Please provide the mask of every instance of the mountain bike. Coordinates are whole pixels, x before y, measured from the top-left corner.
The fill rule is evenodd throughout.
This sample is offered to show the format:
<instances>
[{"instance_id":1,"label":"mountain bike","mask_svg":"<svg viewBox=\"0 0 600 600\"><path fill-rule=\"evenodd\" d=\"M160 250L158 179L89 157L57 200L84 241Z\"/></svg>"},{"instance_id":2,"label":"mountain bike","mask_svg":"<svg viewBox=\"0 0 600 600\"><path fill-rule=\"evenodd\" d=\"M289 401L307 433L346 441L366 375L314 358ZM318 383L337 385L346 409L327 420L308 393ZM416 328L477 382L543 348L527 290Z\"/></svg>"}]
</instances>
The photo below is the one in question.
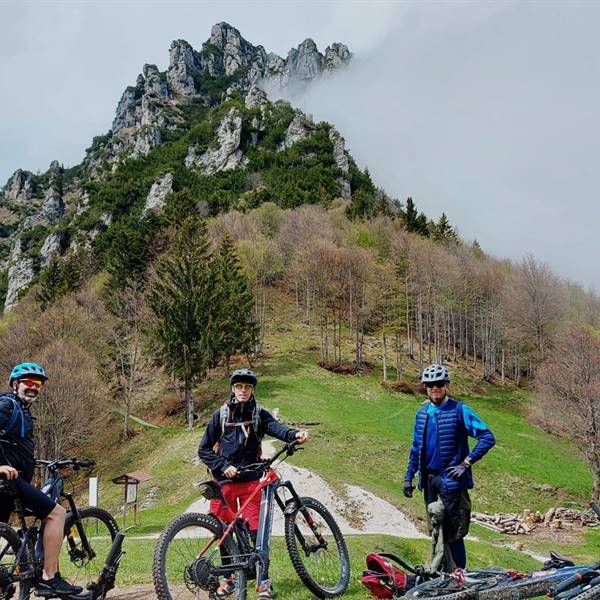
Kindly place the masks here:
<instances>
[{"instance_id":1,"label":"mountain bike","mask_svg":"<svg viewBox=\"0 0 600 600\"><path fill-rule=\"evenodd\" d=\"M269 557L265 550L269 544L274 507L276 503L284 514L286 546L294 568L302 583L318 598L331 598L344 594L349 582L350 568L348 552L342 533L330 512L316 499L299 496L291 483L280 478L273 465L282 456L281 462L300 449L295 441L286 445L271 458L243 468L238 471L261 471L262 476L256 489L236 513L229 506L230 516L225 523L212 514L188 513L177 517L163 530L155 549L153 567L154 587L159 600L185 600L198 597L202 590L211 599L216 598L220 578L234 577L236 600L245 600L247 595L247 580L255 578L259 568L268 565ZM262 498L256 544L252 544L247 524L240 516L256 494L262 494ZM219 499L226 504L219 482L201 482L202 494L208 499Z\"/></svg>"},{"instance_id":2,"label":"mountain bike","mask_svg":"<svg viewBox=\"0 0 600 600\"><path fill-rule=\"evenodd\" d=\"M597 583L591 584L595 576L600 576L600 562L590 566L575 566L572 561L551 551L551 559L545 563L543 568L529 574L504 569L494 568L475 570L466 570L458 569L452 573L444 574L416 586L407 592L406 596L408 600L435 598L437 600L511 600L548 595L559 600L569 600L573 598L580 600L600 599L600 586L596 592L593 588ZM597 594L580 597L579 593L586 593L590 589ZM600 509L595 505L591 506L600 519ZM559 595L569 590L576 595Z\"/></svg>"},{"instance_id":3,"label":"mountain bike","mask_svg":"<svg viewBox=\"0 0 600 600\"><path fill-rule=\"evenodd\" d=\"M92 468L95 464L92 460L71 458L49 461L37 460L35 466L47 469L49 476L40 489L54 500L64 499L69 506L65 523L65 540L62 547L60 561L63 575L87 591L71 598L90 600L100 600L105 598L109 590L113 588L117 569L123 554L121 548L124 537L111 514L101 508L93 507L77 508L73 496L64 490L64 481L73 471ZM36 519L30 527L26 520L28 515L19 498L13 481L0 478L0 494L13 499L20 529L16 530L7 524L0 522L0 600L10 600L19 587L19 600L29 600L33 588L41 581L43 566L43 525Z\"/></svg>"}]
</instances>

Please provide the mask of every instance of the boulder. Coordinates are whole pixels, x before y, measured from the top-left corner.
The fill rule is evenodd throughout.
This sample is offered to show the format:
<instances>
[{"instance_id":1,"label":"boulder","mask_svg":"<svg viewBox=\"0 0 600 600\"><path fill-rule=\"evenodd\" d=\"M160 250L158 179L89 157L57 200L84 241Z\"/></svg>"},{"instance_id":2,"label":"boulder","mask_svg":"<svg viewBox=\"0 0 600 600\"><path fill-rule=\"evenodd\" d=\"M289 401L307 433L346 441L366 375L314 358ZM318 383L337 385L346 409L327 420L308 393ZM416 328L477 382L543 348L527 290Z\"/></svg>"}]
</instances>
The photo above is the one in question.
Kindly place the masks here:
<instances>
[{"instance_id":1,"label":"boulder","mask_svg":"<svg viewBox=\"0 0 600 600\"><path fill-rule=\"evenodd\" d=\"M9 199L20 204L26 203L33 197L34 187L32 181L32 173L19 169L18 168L8 181L3 190L4 196Z\"/></svg>"},{"instance_id":2,"label":"boulder","mask_svg":"<svg viewBox=\"0 0 600 600\"><path fill-rule=\"evenodd\" d=\"M298 50L292 49L288 55L287 63L290 73L291 78L301 81L308 81L320 76L323 70L322 56L318 51L316 44L312 39L307 39L299 45Z\"/></svg>"},{"instance_id":3,"label":"boulder","mask_svg":"<svg viewBox=\"0 0 600 600\"><path fill-rule=\"evenodd\" d=\"M49 234L46 238L40 251L41 263L41 267L46 267L50 262L53 256L62 254L66 238L66 234L64 231L60 231Z\"/></svg>"},{"instance_id":4,"label":"boulder","mask_svg":"<svg viewBox=\"0 0 600 600\"><path fill-rule=\"evenodd\" d=\"M162 209L165 203L167 195L172 192L173 175L169 173L155 181L150 190L146 199L145 206L142 213L145 214L151 211L158 211Z\"/></svg>"},{"instance_id":5,"label":"boulder","mask_svg":"<svg viewBox=\"0 0 600 600\"><path fill-rule=\"evenodd\" d=\"M349 163L345 148L345 140L336 129L332 127L329 133L329 137L333 144L333 157L338 168L342 171L343 175L337 180L340 185L340 192L342 199L351 200L351 188L348 175L349 171Z\"/></svg>"},{"instance_id":6,"label":"boulder","mask_svg":"<svg viewBox=\"0 0 600 600\"><path fill-rule=\"evenodd\" d=\"M54 188L48 188L44 194L44 200L40 215L40 224L43 224L47 226L51 226L57 223L62 217L64 213L64 205L61 194Z\"/></svg>"},{"instance_id":7,"label":"boulder","mask_svg":"<svg viewBox=\"0 0 600 600\"><path fill-rule=\"evenodd\" d=\"M203 174L209 176L221 171L226 171L245 166L247 159L239 149L242 127L242 117L236 109L232 108L219 124L216 132L218 144L216 148L210 148L200 156L197 155L195 147L190 147L184 163L187 168L199 168Z\"/></svg>"},{"instance_id":8,"label":"boulder","mask_svg":"<svg viewBox=\"0 0 600 600\"><path fill-rule=\"evenodd\" d=\"M346 45L339 43L335 43L326 48L324 59L324 68L330 72L345 66L349 63L352 55Z\"/></svg>"},{"instance_id":9,"label":"boulder","mask_svg":"<svg viewBox=\"0 0 600 600\"><path fill-rule=\"evenodd\" d=\"M284 141L282 145L281 149L286 149L292 146L292 145L309 137L313 134L316 128L314 124L307 116L300 113L297 113L288 127Z\"/></svg>"},{"instance_id":10,"label":"boulder","mask_svg":"<svg viewBox=\"0 0 600 600\"><path fill-rule=\"evenodd\" d=\"M223 67L225 75L232 75L238 71L241 67L249 67L252 62L254 55L254 46L248 42L243 38L238 30L227 23L223 22L213 25L209 42L223 53Z\"/></svg>"},{"instance_id":11,"label":"boulder","mask_svg":"<svg viewBox=\"0 0 600 600\"><path fill-rule=\"evenodd\" d=\"M174 93L182 96L189 97L196 94L196 88L193 76L194 71L201 71L202 67L201 63L191 45L187 42L183 40L176 40L172 42L170 49L170 63L167 74L167 78L170 90Z\"/></svg>"}]
</instances>

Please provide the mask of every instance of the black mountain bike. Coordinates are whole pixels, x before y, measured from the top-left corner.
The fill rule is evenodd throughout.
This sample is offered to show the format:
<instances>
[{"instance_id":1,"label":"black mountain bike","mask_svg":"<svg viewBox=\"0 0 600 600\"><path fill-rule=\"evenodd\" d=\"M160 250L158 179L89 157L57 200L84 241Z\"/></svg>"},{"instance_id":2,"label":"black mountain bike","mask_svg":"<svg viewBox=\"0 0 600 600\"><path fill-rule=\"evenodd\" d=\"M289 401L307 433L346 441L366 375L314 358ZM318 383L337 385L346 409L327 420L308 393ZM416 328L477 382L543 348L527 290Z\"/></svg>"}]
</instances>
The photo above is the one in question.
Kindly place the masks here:
<instances>
[{"instance_id":1,"label":"black mountain bike","mask_svg":"<svg viewBox=\"0 0 600 600\"><path fill-rule=\"evenodd\" d=\"M92 460L72 458L50 461L36 460L36 466L47 469L49 475L41 490L54 500L64 499L69 506L65 524L65 540L62 547L60 561L63 576L87 590L73 598L84 600L102 600L114 585L116 571L123 554L121 547L124 538L111 514L101 508L93 507L77 508L73 496L64 490L64 480L74 471L81 469L91 469L95 464ZM0 495L13 498L18 519L19 529L15 529L4 523L0 523L0 600L10 600L18 590L18 600L29 600L33 588L41 581L43 566L43 546L42 541L43 525L36 519L30 527L26 520L28 516L16 492L13 480L0 479Z\"/></svg>"},{"instance_id":2,"label":"black mountain bike","mask_svg":"<svg viewBox=\"0 0 600 600\"><path fill-rule=\"evenodd\" d=\"M175 519L163 530L155 549L153 568L154 587L159 600L190 600L202 597L215 598L220 578L233 576L235 583L234 600L245 600L247 596L247 579L255 579L258 567L269 563L268 551L275 502L284 513L286 546L296 573L307 588L319 598L330 598L342 595L347 590L350 574L350 566L347 548L342 533L330 512L318 501L309 497L299 497L290 481L281 480L272 465L281 455L289 456L299 449L295 443L285 445L274 457L238 470L262 471L263 475L258 486L241 508L227 506L220 485L215 481L202 482L203 494L207 499L220 499L230 513L226 524L212 514L186 513ZM240 516L255 494L262 494L262 498L256 544L252 544L246 522Z\"/></svg>"}]
</instances>

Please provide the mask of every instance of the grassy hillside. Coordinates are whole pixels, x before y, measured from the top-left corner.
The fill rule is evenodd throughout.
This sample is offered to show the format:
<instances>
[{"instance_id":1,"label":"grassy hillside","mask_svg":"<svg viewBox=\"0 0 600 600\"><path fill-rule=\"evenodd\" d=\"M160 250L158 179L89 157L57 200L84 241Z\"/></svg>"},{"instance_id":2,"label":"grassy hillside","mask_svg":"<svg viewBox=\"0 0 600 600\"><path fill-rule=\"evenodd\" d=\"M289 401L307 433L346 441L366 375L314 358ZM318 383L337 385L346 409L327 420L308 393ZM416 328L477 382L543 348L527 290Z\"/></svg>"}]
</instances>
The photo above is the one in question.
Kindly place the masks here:
<instances>
[{"instance_id":1,"label":"grassy hillside","mask_svg":"<svg viewBox=\"0 0 600 600\"><path fill-rule=\"evenodd\" d=\"M308 325L288 325L300 321L291 314L296 309L282 296L275 301L272 325L264 356L255 367L261 377L257 395L266 408L279 408L282 421L309 429L312 437L304 452L293 456L293 463L312 469L342 493L344 483L355 483L389 500L423 526L423 508L420 494L409 500L402 497L401 488L412 431L415 410L424 397L391 391L382 387L379 367L362 376L339 375L318 367L318 353L313 349L314 337ZM525 391L482 383L466 365L450 365L453 375L452 393L471 404L497 435L498 444L475 469L476 488L473 493L474 509L489 512L501 511L544 510L553 505L584 504L590 494L591 476L568 441L547 435L526 421L532 402ZM184 510L198 495L191 484L205 477L205 468L194 461L202 427L192 431L183 430L175 417L162 430L144 428L118 452L111 451L111 464L103 467L101 503L117 509L123 489L108 483L109 478L130 470L146 470L153 478L140 489L143 498L150 493L152 507L141 511L141 525L130 533L143 534L160 531L167 521ZM533 565L528 557L502 548L516 539L473 526L472 532L481 542L469 542L471 564L503 564L526 569ZM594 558L600 545L600 531L596 529L569 540L569 548L553 540L521 539L530 550L545 554L550 546L585 561ZM418 561L427 559L427 542L360 537L350 543L358 574L366 550L377 547L398 550ZM202 424L227 393L226 381L219 375L196 390ZM129 560L139 564L140 573L149 572L149 549L154 540L132 540ZM417 382L417 369L414 363L405 365L405 380ZM369 340L369 363L377 364L377 340ZM284 576L291 567L283 551L274 558L288 566L276 569ZM126 578L132 582L145 579L134 568ZM116 439L105 438L106 447L116 448Z\"/></svg>"}]
</instances>

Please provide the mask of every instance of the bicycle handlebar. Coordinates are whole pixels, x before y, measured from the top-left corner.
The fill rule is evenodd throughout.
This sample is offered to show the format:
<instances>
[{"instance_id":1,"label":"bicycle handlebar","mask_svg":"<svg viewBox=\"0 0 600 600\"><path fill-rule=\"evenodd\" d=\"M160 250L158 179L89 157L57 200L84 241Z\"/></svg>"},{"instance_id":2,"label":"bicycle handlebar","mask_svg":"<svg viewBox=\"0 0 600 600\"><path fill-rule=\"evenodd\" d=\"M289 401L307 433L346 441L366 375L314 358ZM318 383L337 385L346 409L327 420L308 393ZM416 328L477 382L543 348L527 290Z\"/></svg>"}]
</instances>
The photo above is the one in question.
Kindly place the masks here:
<instances>
[{"instance_id":1,"label":"bicycle handlebar","mask_svg":"<svg viewBox=\"0 0 600 600\"><path fill-rule=\"evenodd\" d=\"M81 459L73 457L74 458L68 458L49 460L36 459L35 467L40 468L47 468L52 471L64 468L73 468L74 470L85 469L92 469L97 464L94 460L86 458L81 458Z\"/></svg>"},{"instance_id":2,"label":"bicycle handlebar","mask_svg":"<svg viewBox=\"0 0 600 600\"><path fill-rule=\"evenodd\" d=\"M293 455L297 451L302 450L302 447L299 447L299 442L295 440L284 445L273 457L251 464L242 466L237 468L238 473L252 471L266 471L281 455L286 454L286 457Z\"/></svg>"}]
</instances>

